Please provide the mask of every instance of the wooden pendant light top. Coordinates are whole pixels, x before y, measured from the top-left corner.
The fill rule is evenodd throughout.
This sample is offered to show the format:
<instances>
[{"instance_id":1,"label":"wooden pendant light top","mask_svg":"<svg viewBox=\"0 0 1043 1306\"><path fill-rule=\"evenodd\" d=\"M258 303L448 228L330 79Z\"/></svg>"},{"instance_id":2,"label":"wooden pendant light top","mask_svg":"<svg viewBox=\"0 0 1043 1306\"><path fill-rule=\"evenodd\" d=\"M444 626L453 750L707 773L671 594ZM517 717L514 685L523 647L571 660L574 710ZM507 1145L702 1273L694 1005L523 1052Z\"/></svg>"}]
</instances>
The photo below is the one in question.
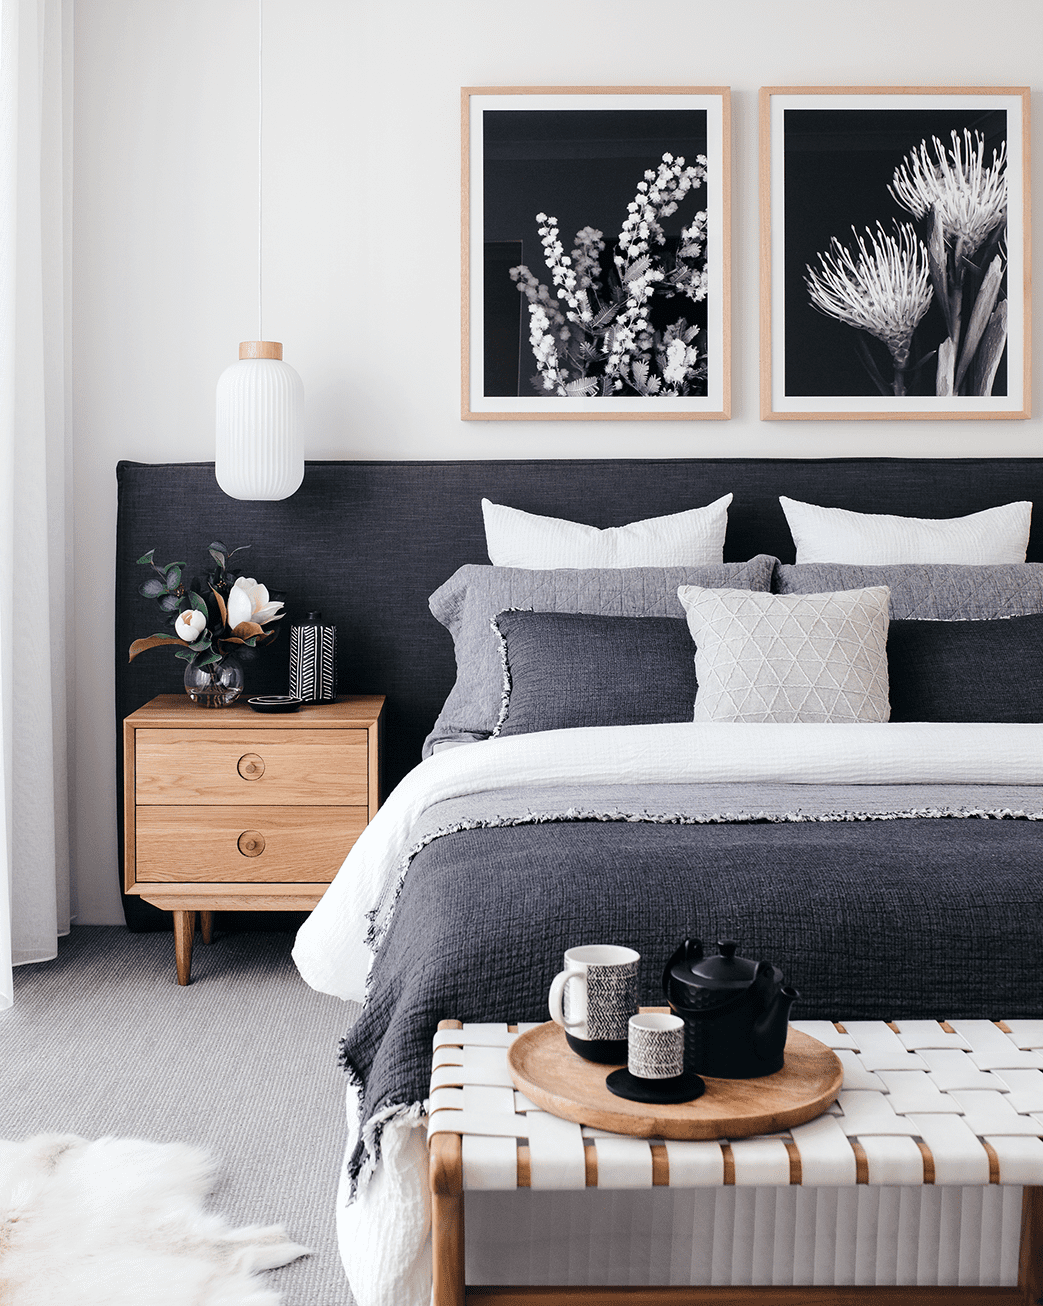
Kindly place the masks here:
<instances>
[{"instance_id":1,"label":"wooden pendant light top","mask_svg":"<svg viewBox=\"0 0 1043 1306\"><path fill-rule=\"evenodd\" d=\"M282 360L283 345L279 342L265 341L246 341L239 344L239 359L269 359Z\"/></svg>"}]
</instances>

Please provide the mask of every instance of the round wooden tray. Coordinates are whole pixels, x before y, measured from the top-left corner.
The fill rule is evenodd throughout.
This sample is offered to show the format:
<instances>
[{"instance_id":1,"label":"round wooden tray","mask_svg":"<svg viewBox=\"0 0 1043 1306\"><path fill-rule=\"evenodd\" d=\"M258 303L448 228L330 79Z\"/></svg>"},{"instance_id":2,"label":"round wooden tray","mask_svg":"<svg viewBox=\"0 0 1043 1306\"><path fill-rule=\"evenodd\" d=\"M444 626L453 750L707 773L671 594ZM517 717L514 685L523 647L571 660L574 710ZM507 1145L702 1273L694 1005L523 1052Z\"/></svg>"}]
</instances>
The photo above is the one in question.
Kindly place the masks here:
<instances>
[{"instance_id":1,"label":"round wooden tray","mask_svg":"<svg viewBox=\"0 0 1043 1306\"><path fill-rule=\"evenodd\" d=\"M672 1106L632 1102L613 1095L604 1084L612 1068L585 1061L569 1049L562 1029L552 1021L519 1035L507 1051L508 1066L515 1086L539 1107L563 1119L621 1134L678 1139L737 1138L780 1131L820 1116L839 1095L844 1071L835 1053L819 1041L791 1028L788 1035L783 1070L763 1078L742 1080L705 1078L706 1094L692 1102Z\"/></svg>"}]
</instances>

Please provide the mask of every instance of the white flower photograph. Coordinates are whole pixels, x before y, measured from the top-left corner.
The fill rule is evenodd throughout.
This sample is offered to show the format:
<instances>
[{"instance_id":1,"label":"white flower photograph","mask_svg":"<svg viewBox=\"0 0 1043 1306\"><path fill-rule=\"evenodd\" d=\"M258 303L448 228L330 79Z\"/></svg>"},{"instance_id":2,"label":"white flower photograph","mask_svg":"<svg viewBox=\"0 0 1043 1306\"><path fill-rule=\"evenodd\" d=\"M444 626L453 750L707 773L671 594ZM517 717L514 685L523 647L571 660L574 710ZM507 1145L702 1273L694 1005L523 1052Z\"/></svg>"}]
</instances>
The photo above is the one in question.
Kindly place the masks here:
<instances>
[{"instance_id":1,"label":"white flower photograph","mask_svg":"<svg viewBox=\"0 0 1043 1306\"><path fill-rule=\"evenodd\" d=\"M467 418L717 418L727 416L727 91L682 90L543 91L534 90L464 91L464 265L463 416Z\"/></svg>"},{"instance_id":2,"label":"white flower photograph","mask_svg":"<svg viewBox=\"0 0 1043 1306\"><path fill-rule=\"evenodd\" d=\"M770 158L770 180L762 178L762 247L769 291L762 303L762 417L870 417L984 418L1027 416L1027 262L1021 92L1014 91L846 92L762 90L762 148Z\"/></svg>"}]
</instances>

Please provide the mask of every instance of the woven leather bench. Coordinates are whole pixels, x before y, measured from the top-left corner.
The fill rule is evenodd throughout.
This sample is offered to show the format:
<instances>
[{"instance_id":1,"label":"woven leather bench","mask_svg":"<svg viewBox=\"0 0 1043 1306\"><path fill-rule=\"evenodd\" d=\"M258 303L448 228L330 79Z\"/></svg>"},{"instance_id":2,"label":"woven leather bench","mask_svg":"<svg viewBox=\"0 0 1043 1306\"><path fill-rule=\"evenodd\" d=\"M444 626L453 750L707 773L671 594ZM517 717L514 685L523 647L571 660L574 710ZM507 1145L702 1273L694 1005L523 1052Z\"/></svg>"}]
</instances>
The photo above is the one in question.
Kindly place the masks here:
<instances>
[{"instance_id":1,"label":"woven leather bench","mask_svg":"<svg viewBox=\"0 0 1043 1306\"><path fill-rule=\"evenodd\" d=\"M737 1303L906 1306L957 1302L964 1306L1032 1306L1043 1301L1043 1020L865 1023L794 1022L794 1026L834 1048L845 1067L841 1098L824 1116L779 1135L717 1142L638 1139L587 1128L540 1111L512 1086L505 1050L529 1025L465 1025L447 1019L435 1035L428 1127L433 1231L433 1306L462 1306L466 1301L495 1306L556 1306L585 1301L647 1306L729 1306ZM1018 1283L1016 1287L874 1286L474 1287L464 1283L464 1192L488 1190L817 1185L1014 1185L1023 1187Z\"/></svg>"}]
</instances>

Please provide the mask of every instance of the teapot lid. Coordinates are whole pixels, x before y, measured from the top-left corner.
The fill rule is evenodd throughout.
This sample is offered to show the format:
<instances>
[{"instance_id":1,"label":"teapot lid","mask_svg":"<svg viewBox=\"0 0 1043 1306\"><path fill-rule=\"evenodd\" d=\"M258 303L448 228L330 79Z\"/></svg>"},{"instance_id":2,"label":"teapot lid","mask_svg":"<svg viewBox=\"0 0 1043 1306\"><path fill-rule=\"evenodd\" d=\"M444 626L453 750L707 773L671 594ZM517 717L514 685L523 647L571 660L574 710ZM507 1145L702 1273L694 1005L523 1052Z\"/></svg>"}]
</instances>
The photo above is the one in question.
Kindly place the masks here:
<instances>
[{"instance_id":1,"label":"teapot lid","mask_svg":"<svg viewBox=\"0 0 1043 1306\"><path fill-rule=\"evenodd\" d=\"M720 940L717 944L719 954L704 956L691 962L689 969L701 987L712 989L736 990L747 988L753 983L758 971L759 962L736 955L738 943L733 940Z\"/></svg>"}]
</instances>

